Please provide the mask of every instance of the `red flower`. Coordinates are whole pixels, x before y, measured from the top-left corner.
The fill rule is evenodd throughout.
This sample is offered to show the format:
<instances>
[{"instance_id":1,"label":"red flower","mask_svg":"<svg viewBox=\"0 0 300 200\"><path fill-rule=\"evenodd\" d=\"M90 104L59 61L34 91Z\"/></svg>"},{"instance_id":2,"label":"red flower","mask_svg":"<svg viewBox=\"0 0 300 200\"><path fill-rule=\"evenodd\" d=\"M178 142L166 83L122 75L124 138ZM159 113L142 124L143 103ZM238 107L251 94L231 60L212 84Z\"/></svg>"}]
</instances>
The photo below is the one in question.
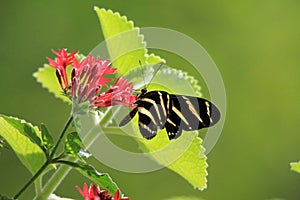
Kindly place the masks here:
<instances>
[{"instance_id":1,"label":"red flower","mask_svg":"<svg viewBox=\"0 0 300 200\"><path fill-rule=\"evenodd\" d=\"M56 68L56 75L63 91L64 91L69 88L69 83L67 75L66 68L69 65L71 65L75 57L75 55L78 51L68 54L66 50L67 49L62 49L57 52L53 50L51 51L57 56L56 58L56 62L53 60L49 58L47 58L51 67Z\"/></svg>"},{"instance_id":2,"label":"red flower","mask_svg":"<svg viewBox=\"0 0 300 200\"><path fill-rule=\"evenodd\" d=\"M136 101L136 96L132 96L133 88L132 83L127 81L129 80L119 77L116 81L114 85L110 87L108 91L101 93L97 98L96 103L95 101L95 106L102 107L106 107L116 105L124 105L124 106L128 105L131 107L135 107L133 103Z\"/></svg>"},{"instance_id":3,"label":"red flower","mask_svg":"<svg viewBox=\"0 0 300 200\"><path fill-rule=\"evenodd\" d=\"M118 189L115 194L113 199L111 200L129 200L129 198L127 197L123 197L119 198L119 193L120 193L119 189Z\"/></svg>"},{"instance_id":4,"label":"red flower","mask_svg":"<svg viewBox=\"0 0 300 200\"><path fill-rule=\"evenodd\" d=\"M100 58L94 59L93 55L90 55L84 59L80 63L75 59L73 60L72 83L72 95L77 101L77 103L81 103L89 101L91 106L92 107L96 106L94 104L97 98L97 96L102 87L107 85L106 83L112 80L112 78L105 78L104 76L108 74L113 74L117 69L109 66L109 61L104 59L104 61Z\"/></svg>"},{"instance_id":5,"label":"red flower","mask_svg":"<svg viewBox=\"0 0 300 200\"><path fill-rule=\"evenodd\" d=\"M79 186L75 186L77 187L77 189L84 198L84 200L101 200L98 194L100 193L100 188L95 186L96 185L91 184L89 189L86 183L85 183L83 187L83 192Z\"/></svg>"},{"instance_id":6,"label":"red flower","mask_svg":"<svg viewBox=\"0 0 300 200\"><path fill-rule=\"evenodd\" d=\"M92 55L90 55L79 62L75 57L75 55L78 51L68 54L65 48L57 52L52 50L55 55L56 53L56 61L48 58L51 67L56 68L56 73L58 80L65 95L71 98L79 105L79 104L88 102L88 108L105 107L116 105L128 105L131 107L135 107L133 103L136 101L137 96L132 96L133 84L126 79L121 77L117 78L114 85L109 87L108 91L99 91L105 86L109 86L106 84L114 79L105 77L105 76L114 74L117 69L111 67L108 60L103 60L99 57L95 59ZM71 77L71 81L68 80L66 68L69 64L73 68ZM68 83L71 82L71 87Z\"/></svg>"},{"instance_id":7,"label":"red flower","mask_svg":"<svg viewBox=\"0 0 300 200\"><path fill-rule=\"evenodd\" d=\"M84 198L84 200L129 200L129 198L127 197L123 197L119 198L119 194L120 192L121 191L117 190L113 198L111 194L109 194L107 190L100 190L100 188L95 186L96 185L91 184L89 189L86 183L85 183L83 187L83 190L81 190L79 186L75 186L77 187L77 189Z\"/></svg>"},{"instance_id":8,"label":"red flower","mask_svg":"<svg viewBox=\"0 0 300 200\"><path fill-rule=\"evenodd\" d=\"M77 101L77 103L90 102L90 107L106 107L116 105L128 105L134 107L133 103L136 101L136 97L132 96L133 86L131 82L124 78L118 77L114 85L109 88L106 92L99 93L103 86L107 86L107 83L114 79L110 78L106 78L105 75L112 74L118 69L110 67L108 59L103 61L101 58L94 59L93 55L90 55L79 63L75 58L73 62L72 83L72 95Z\"/></svg>"},{"instance_id":9,"label":"red flower","mask_svg":"<svg viewBox=\"0 0 300 200\"><path fill-rule=\"evenodd\" d=\"M79 63L77 59L75 57L73 60L73 76L78 76L79 74L86 73L86 68L90 68L90 74L91 72L95 73L97 74L92 74L90 75L97 76L94 78L98 80L98 85L107 86L106 82L109 82L113 80L112 78L104 78L105 75L110 74L114 74L114 73L117 69L109 66L109 60L101 60L103 59L99 57L95 60L93 56L91 55L90 55L84 59ZM96 66L94 65L97 65L97 69L93 69ZM92 72L91 70L92 68L93 70ZM85 68L85 70L82 69Z\"/></svg>"}]
</instances>

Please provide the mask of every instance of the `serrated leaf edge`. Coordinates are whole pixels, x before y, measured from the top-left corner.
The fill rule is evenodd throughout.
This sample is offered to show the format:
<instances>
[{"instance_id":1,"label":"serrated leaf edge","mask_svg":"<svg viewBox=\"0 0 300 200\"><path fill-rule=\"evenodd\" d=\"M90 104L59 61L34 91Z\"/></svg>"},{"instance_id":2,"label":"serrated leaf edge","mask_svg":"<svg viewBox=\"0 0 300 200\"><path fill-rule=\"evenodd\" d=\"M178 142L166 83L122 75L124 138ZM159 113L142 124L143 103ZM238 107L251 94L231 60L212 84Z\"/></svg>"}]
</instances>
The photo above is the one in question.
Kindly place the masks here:
<instances>
[{"instance_id":1,"label":"serrated leaf edge","mask_svg":"<svg viewBox=\"0 0 300 200\"><path fill-rule=\"evenodd\" d=\"M103 11L111 13L113 15L118 17L124 21L124 23L129 24L131 26L131 30L137 30L137 37L142 39L141 40L142 45L144 48L145 53L144 55L145 59L145 63L148 64L147 62L147 58L148 58L152 55L160 59L164 63L166 63L166 60L152 53L148 55L147 42L144 40L145 38L143 34L141 34L140 29L139 27L135 27L134 24L135 23L131 20L128 20L127 16L120 16L122 15L118 12L115 12L110 9L100 8L96 6L94 6L94 10L97 11Z\"/></svg>"},{"instance_id":2,"label":"serrated leaf edge","mask_svg":"<svg viewBox=\"0 0 300 200\"><path fill-rule=\"evenodd\" d=\"M61 100L69 105L71 105L72 102L67 100L67 98L65 99L66 98L61 98L59 95L52 91L46 86L45 85L38 77L39 72L40 72L47 67L51 67L47 64L43 64L43 67L39 67L37 71L32 74L32 75L36 80L37 82L41 84L42 88L46 89L49 93L54 95L54 97Z\"/></svg>"},{"instance_id":3,"label":"serrated leaf edge","mask_svg":"<svg viewBox=\"0 0 300 200\"><path fill-rule=\"evenodd\" d=\"M202 95L201 91L201 87L202 86L198 85L198 80L194 77L186 72L182 70L177 69L170 67L165 67L159 72L157 73L167 74L169 75L170 73L180 79L184 79L188 81L191 85L194 90L195 94L195 96L201 97Z\"/></svg>"},{"instance_id":4,"label":"serrated leaf edge","mask_svg":"<svg viewBox=\"0 0 300 200\"><path fill-rule=\"evenodd\" d=\"M42 142L41 135L42 134L41 131L39 129L39 127L34 125L31 123L26 121L26 120L18 118L19 117L11 116L7 116L0 114L0 117L9 118L19 121L20 121L21 124L26 124L32 127L38 134L38 136L41 140ZM29 136L28 138L30 139Z\"/></svg>"}]
</instances>

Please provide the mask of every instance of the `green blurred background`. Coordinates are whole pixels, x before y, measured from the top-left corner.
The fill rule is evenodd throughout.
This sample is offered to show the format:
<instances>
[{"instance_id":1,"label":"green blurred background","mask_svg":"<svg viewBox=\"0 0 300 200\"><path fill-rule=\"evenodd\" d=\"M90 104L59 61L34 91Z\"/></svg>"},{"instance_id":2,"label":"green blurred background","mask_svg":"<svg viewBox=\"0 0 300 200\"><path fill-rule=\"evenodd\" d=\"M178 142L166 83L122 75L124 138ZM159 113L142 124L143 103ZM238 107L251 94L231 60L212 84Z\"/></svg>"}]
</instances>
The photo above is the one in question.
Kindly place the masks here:
<instances>
[{"instance_id":1,"label":"green blurred background","mask_svg":"<svg viewBox=\"0 0 300 200\"><path fill-rule=\"evenodd\" d=\"M228 109L226 121L223 132L216 146L208 156L208 189L201 192L193 189L191 185L174 173L165 169L145 174L132 174L116 171L97 164L99 169L109 172L120 187L133 200L163 199L171 196L186 195L201 197L208 200L233 199L241 199L246 200L279 198L291 200L300 199L300 175L290 171L289 162L300 160L300 152L297 148L300 140L299 128L300 94L300 55L300 1L294 0L237 1L231 0L208 1L198 0L173 1L169 0L162 1L158 0L147 1L135 0L104 0L100 1L84 0L44 0L46 1L30 0L26 1L1 1L0 12L0 23L1 27L0 38L0 84L1 90L0 113L20 117L35 124L46 123L54 134L62 129L71 109L36 83L31 74L46 61L45 56L52 56L51 49L66 47L71 51L79 49L86 54L103 39L97 16L93 10L94 5L117 11L135 21L136 26L145 27L149 26L170 28L186 34L198 41L209 53L216 63L223 77L227 93ZM13 152L7 149L0 149L0 193L14 195L25 183L30 178L30 174L19 161ZM59 195L81 199L75 187L89 181L76 172L71 172L56 192ZM185 63L179 59L167 57L168 65L176 67L184 67ZM32 187L19 199L31 199L33 195Z\"/></svg>"}]
</instances>

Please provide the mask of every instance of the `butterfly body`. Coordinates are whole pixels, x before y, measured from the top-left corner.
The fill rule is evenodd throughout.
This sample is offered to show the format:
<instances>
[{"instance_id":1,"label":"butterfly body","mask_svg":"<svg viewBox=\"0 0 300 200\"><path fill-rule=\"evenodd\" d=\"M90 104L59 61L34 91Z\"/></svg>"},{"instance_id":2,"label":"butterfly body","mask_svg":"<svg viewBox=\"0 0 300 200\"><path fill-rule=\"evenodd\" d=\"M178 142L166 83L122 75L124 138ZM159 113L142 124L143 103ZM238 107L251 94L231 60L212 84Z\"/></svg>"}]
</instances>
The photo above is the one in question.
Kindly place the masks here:
<instances>
[{"instance_id":1,"label":"butterfly body","mask_svg":"<svg viewBox=\"0 0 300 200\"><path fill-rule=\"evenodd\" d=\"M216 106L206 99L190 96L178 95L170 94L164 91L153 91L147 92L147 89L142 89L141 94L137 98L135 103L136 107L121 121L119 126L125 126L138 112L139 118L139 128L142 135L147 139L151 139L156 136L158 129L166 128L167 133L170 140L178 138L181 134L182 130L191 131L200 129L211 126L218 122L220 118L220 113Z\"/></svg>"}]
</instances>

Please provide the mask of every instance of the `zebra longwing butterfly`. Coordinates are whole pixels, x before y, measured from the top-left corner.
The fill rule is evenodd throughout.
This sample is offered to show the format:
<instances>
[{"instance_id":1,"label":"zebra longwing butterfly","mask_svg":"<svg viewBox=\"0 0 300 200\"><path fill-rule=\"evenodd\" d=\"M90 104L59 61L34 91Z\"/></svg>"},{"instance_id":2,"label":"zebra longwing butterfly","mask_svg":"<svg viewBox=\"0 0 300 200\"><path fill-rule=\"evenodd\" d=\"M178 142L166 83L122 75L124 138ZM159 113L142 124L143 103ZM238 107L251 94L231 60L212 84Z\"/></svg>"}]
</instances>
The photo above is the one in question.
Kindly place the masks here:
<instances>
[{"instance_id":1,"label":"zebra longwing butterfly","mask_svg":"<svg viewBox=\"0 0 300 200\"><path fill-rule=\"evenodd\" d=\"M156 136L158 129L166 128L167 133L170 140L178 138L181 134L183 130L189 131L202 129L203 128L209 127L217 123L220 119L221 114L217 107L212 103L206 99L190 96L178 95L170 94L164 91L153 91L147 92L147 89L143 88L135 103L137 105L119 124L120 127L126 125L136 114L138 111L139 119L139 129L143 137L147 139L151 139Z\"/></svg>"}]
</instances>

